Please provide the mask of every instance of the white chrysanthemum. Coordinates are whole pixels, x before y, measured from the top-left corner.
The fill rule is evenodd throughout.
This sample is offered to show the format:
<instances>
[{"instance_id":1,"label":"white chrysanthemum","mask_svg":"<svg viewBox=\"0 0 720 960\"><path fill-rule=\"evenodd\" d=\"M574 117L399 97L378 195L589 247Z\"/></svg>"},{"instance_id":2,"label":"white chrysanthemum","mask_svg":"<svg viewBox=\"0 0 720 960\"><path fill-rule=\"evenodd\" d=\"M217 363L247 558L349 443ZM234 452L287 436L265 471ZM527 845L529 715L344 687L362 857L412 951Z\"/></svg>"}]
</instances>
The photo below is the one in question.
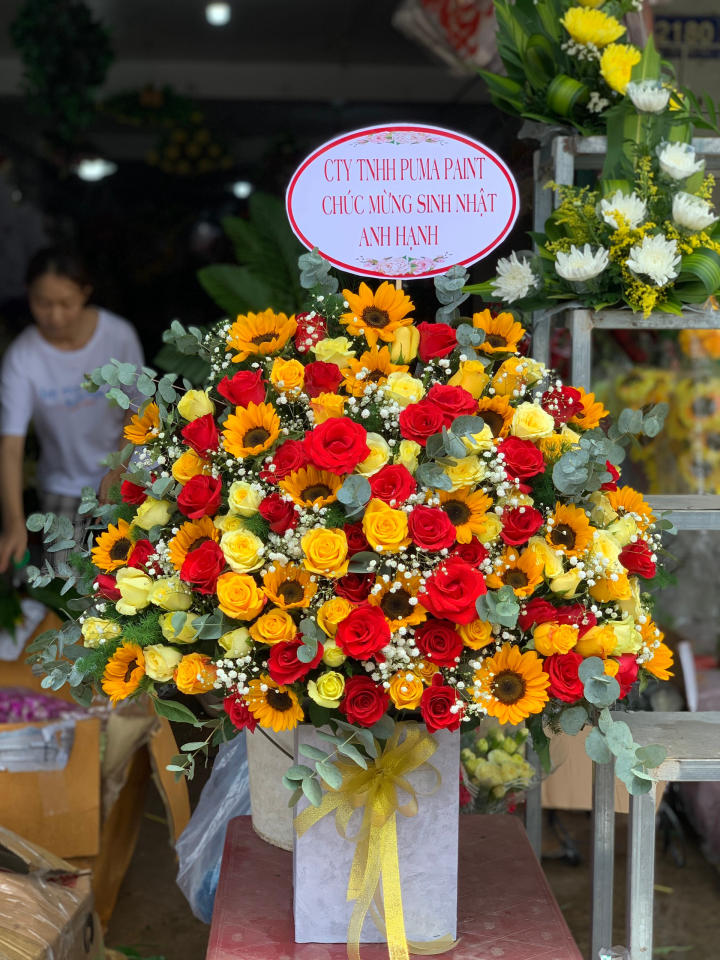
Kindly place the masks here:
<instances>
[{"instance_id":1,"label":"white chrysanthemum","mask_svg":"<svg viewBox=\"0 0 720 960\"><path fill-rule=\"evenodd\" d=\"M628 82L626 89L626 94L631 100L637 110L648 113L659 113L665 110L669 102L670 90L657 81L651 80L644 80L638 83Z\"/></svg>"},{"instance_id":2,"label":"white chrysanthemum","mask_svg":"<svg viewBox=\"0 0 720 960\"><path fill-rule=\"evenodd\" d=\"M678 276L681 257L678 253L676 241L666 239L661 233L653 236L645 236L640 243L632 247L626 262L627 267L636 274L647 276L658 287L663 286Z\"/></svg>"},{"instance_id":3,"label":"white chrysanthemum","mask_svg":"<svg viewBox=\"0 0 720 960\"><path fill-rule=\"evenodd\" d=\"M666 143L658 148L658 157L661 170L670 177L677 180L685 179L693 174L702 170L704 165L703 160L695 160L695 149L688 143Z\"/></svg>"},{"instance_id":4,"label":"white chrysanthemum","mask_svg":"<svg viewBox=\"0 0 720 960\"><path fill-rule=\"evenodd\" d=\"M644 201L634 193L626 194L618 189L614 194L600 201L600 211L603 221L617 230L620 226L614 214L618 213L622 215L628 226L633 229L643 222L647 215L647 207Z\"/></svg>"},{"instance_id":5,"label":"white chrysanthemum","mask_svg":"<svg viewBox=\"0 0 720 960\"><path fill-rule=\"evenodd\" d=\"M501 258L497 264L496 271L497 275L493 284L493 293L500 299L509 303L524 298L537 283L537 279L527 260L519 261L514 251L509 258Z\"/></svg>"},{"instance_id":6,"label":"white chrysanthemum","mask_svg":"<svg viewBox=\"0 0 720 960\"><path fill-rule=\"evenodd\" d=\"M704 230L718 219L712 212L711 206L700 197L681 191L676 194L673 199L672 215L675 222L678 226L692 231Z\"/></svg>"},{"instance_id":7,"label":"white chrysanthemum","mask_svg":"<svg viewBox=\"0 0 720 960\"><path fill-rule=\"evenodd\" d=\"M588 244L581 249L573 245L568 253L558 252L556 256L555 269L559 276L569 281L580 282L592 279L604 271L608 264L608 251L601 247L595 250Z\"/></svg>"}]
</instances>

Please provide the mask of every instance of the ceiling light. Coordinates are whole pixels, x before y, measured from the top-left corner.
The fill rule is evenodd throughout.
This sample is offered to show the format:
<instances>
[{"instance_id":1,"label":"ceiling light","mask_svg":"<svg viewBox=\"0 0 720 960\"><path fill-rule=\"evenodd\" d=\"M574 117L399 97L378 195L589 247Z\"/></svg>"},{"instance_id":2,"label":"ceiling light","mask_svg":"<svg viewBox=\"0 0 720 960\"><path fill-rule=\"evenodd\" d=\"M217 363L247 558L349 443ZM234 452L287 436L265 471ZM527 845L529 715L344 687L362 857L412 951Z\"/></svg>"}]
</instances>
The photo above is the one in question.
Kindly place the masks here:
<instances>
[{"instance_id":1,"label":"ceiling light","mask_svg":"<svg viewBox=\"0 0 720 960\"><path fill-rule=\"evenodd\" d=\"M213 26L224 26L230 21L232 12L230 4L226 2L214 2L206 5L205 10L206 21Z\"/></svg>"},{"instance_id":2,"label":"ceiling light","mask_svg":"<svg viewBox=\"0 0 720 960\"><path fill-rule=\"evenodd\" d=\"M98 181L116 172L117 168L117 164L103 158L86 158L81 160L75 165L74 170L75 174L81 179L90 182Z\"/></svg>"},{"instance_id":3,"label":"ceiling light","mask_svg":"<svg viewBox=\"0 0 720 960\"><path fill-rule=\"evenodd\" d=\"M239 199L247 199L253 191L253 184L245 180L239 180L232 184L231 189L234 196Z\"/></svg>"}]
</instances>

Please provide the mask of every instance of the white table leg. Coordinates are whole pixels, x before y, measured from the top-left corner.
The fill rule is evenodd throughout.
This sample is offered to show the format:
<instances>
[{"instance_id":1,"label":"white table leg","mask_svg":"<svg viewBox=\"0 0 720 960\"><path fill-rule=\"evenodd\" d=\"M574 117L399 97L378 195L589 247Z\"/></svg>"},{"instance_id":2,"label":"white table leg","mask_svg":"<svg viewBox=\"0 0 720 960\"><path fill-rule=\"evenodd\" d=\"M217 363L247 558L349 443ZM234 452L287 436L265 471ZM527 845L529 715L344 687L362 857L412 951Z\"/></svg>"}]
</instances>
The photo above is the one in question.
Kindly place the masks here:
<instances>
[{"instance_id":1,"label":"white table leg","mask_svg":"<svg viewBox=\"0 0 720 960\"><path fill-rule=\"evenodd\" d=\"M612 945L613 913L614 864L615 822L614 797L614 759L607 763L599 764L593 763L593 821L591 916L592 920L591 943L591 960L597 960L600 950Z\"/></svg>"},{"instance_id":2,"label":"white table leg","mask_svg":"<svg viewBox=\"0 0 720 960\"><path fill-rule=\"evenodd\" d=\"M651 791L646 794L630 797L628 829L627 898L626 939L630 954L630 960L652 960L654 879L655 841L655 802L656 786L654 782Z\"/></svg>"}]
</instances>

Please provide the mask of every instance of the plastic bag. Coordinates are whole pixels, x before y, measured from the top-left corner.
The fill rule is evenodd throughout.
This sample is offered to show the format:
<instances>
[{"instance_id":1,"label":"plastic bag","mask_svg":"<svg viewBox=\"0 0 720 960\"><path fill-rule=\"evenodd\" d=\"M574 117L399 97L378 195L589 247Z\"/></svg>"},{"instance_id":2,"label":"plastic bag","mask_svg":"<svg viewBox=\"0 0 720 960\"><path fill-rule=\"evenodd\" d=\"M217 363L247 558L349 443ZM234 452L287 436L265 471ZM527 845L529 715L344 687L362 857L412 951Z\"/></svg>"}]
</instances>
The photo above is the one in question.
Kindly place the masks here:
<instances>
[{"instance_id":1,"label":"plastic bag","mask_svg":"<svg viewBox=\"0 0 720 960\"><path fill-rule=\"evenodd\" d=\"M245 736L240 734L232 741L221 746L210 777L201 794L199 802L176 846L179 862L177 882L187 899L195 916L206 923L210 923L219 876L227 824L230 819L250 813L250 800L248 766Z\"/></svg>"}]
</instances>

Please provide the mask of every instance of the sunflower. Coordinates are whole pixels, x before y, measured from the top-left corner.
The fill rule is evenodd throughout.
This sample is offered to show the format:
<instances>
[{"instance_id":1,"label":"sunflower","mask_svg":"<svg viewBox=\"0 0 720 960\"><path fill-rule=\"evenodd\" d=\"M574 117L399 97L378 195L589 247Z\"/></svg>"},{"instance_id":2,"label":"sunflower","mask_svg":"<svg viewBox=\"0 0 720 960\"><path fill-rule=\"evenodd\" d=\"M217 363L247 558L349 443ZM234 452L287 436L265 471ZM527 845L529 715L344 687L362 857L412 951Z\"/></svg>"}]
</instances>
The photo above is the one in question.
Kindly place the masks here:
<instances>
[{"instance_id":1,"label":"sunflower","mask_svg":"<svg viewBox=\"0 0 720 960\"><path fill-rule=\"evenodd\" d=\"M276 732L294 729L305 717L296 695L289 687L275 683L268 675L263 675L258 679L249 681L249 692L244 695L249 710L257 720L261 727L270 728Z\"/></svg>"},{"instance_id":2,"label":"sunflower","mask_svg":"<svg viewBox=\"0 0 720 960\"><path fill-rule=\"evenodd\" d=\"M270 309L256 314L239 315L231 327L226 342L226 351L237 351L231 361L239 363L254 355L266 356L280 351L297 330L297 323L294 315L290 317L283 313L277 313Z\"/></svg>"},{"instance_id":3,"label":"sunflower","mask_svg":"<svg viewBox=\"0 0 720 960\"><path fill-rule=\"evenodd\" d=\"M624 486L612 491L607 491L607 498L613 510L620 515L631 514L635 520L640 531L644 532L655 519L649 504L645 501L642 495L629 486Z\"/></svg>"},{"instance_id":4,"label":"sunflower","mask_svg":"<svg viewBox=\"0 0 720 960\"><path fill-rule=\"evenodd\" d=\"M666 400L672 375L669 371L664 371L651 368L635 367L626 374L618 378L614 384L614 393L623 406L639 407L648 404L657 403Z\"/></svg>"},{"instance_id":5,"label":"sunflower","mask_svg":"<svg viewBox=\"0 0 720 960\"><path fill-rule=\"evenodd\" d=\"M280 419L274 406L268 403L255 404L251 403L246 407L235 407L235 413L228 416L223 429L224 444L226 451L239 459L258 455L269 449L278 438L280 430Z\"/></svg>"},{"instance_id":6,"label":"sunflower","mask_svg":"<svg viewBox=\"0 0 720 960\"><path fill-rule=\"evenodd\" d=\"M715 359L720 359L720 330L687 329L680 332L678 338L679 346L684 353L694 359L704 359L708 357ZM713 309L718 309L716 305Z\"/></svg>"},{"instance_id":7,"label":"sunflower","mask_svg":"<svg viewBox=\"0 0 720 960\"><path fill-rule=\"evenodd\" d=\"M456 529L458 543L469 543L475 535L480 539L485 531L485 520L487 512L492 503L492 499L481 491L469 486L451 492L445 491L439 491L440 506L446 513Z\"/></svg>"},{"instance_id":8,"label":"sunflower","mask_svg":"<svg viewBox=\"0 0 720 960\"><path fill-rule=\"evenodd\" d=\"M132 416L130 423L124 427L124 438L135 445L143 445L147 443L156 436L159 430L159 411L157 406L153 401L147 405L142 415L136 414Z\"/></svg>"},{"instance_id":9,"label":"sunflower","mask_svg":"<svg viewBox=\"0 0 720 960\"><path fill-rule=\"evenodd\" d=\"M672 413L672 418L677 421L681 429L672 431L678 439L684 439L687 435L687 430L705 429L709 424L717 423L720 412L720 384L717 378L712 378L703 382L699 382L689 379L683 379L678 383L676 391L677 400Z\"/></svg>"},{"instance_id":10,"label":"sunflower","mask_svg":"<svg viewBox=\"0 0 720 960\"><path fill-rule=\"evenodd\" d=\"M197 520L188 521L182 524L177 533L170 541L168 545L168 557L176 570L180 571L187 555L205 542L210 541L219 542L221 534L211 518L206 515Z\"/></svg>"},{"instance_id":11,"label":"sunflower","mask_svg":"<svg viewBox=\"0 0 720 960\"><path fill-rule=\"evenodd\" d=\"M533 550L527 549L521 554L515 547L507 547L495 564L497 571L488 576L486 581L488 586L493 589L499 589L507 585L511 586L516 596L525 597L531 596L537 586L542 583L544 569L542 561Z\"/></svg>"},{"instance_id":12,"label":"sunflower","mask_svg":"<svg viewBox=\"0 0 720 960\"><path fill-rule=\"evenodd\" d=\"M519 343L526 331L514 318L511 313L505 312L493 316L488 308L481 313L473 314L473 327L483 330L485 334L485 339L478 349L485 353L492 354L509 352L515 353Z\"/></svg>"},{"instance_id":13,"label":"sunflower","mask_svg":"<svg viewBox=\"0 0 720 960\"><path fill-rule=\"evenodd\" d=\"M396 372L407 372L409 368L405 365L392 364L388 347L379 348L375 345L370 351L366 351L358 358L352 358L343 370L344 379L342 385L348 394L361 397L368 383L384 384L391 373Z\"/></svg>"},{"instance_id":14,"label":"sunflower","mask_svg":"<svg viewBox=\"0 0 720 960\"><path fill-rule=\"evenodd\" d=\"M577 424L585 430L589 430L599 426L602 420L610 414L601 402L595 400L595 394L586 392L582 387L574 387L580 394L580 400L583 408L581 412L570 418L569 424Z\"/></svg>"},{"instance_id":15,"label":"sunflower","mask_svg":"<svg viewBox=\"0 0 720 960\"><path fill-rule=\"evenodd\" d=\"M542 670L542 661L534 651L521 652L517 646L505 643L495 655L484 660L481 667L475 674L474 698L484 706L489 716L496 717L500 723L518 724L532 714L540 713L549 699L547 691L551 678Z\"/></svg>"},{"instance_id":16,"label":"sunflower","mask_svg":"<svg viewBox=\"0 0 720 960\"><path fill-rule=\"evenodd\" d=\"M416 626L427 619L427 610L418 602L412 603L420 590L420 576L415 576L408 579L397 577L393 580L386 583L381 577L377 578L375 586L382 588L376 592L372 591L368 597L368 602L375 606L379 606L385 617L391 630L395 632L401 627Z\"/></svg>"},{"instance_id":17,"label":"sunflower","mask_svg":"<svg viewBox=\"0 0 720 960\"><path fill-rule=\"evenodd\" d=\"M316 578L305 569L292 563L284 565L277 564L263 575L263 590L268 599L278 607L284 610L308 608L317 590Z\"/></svg>"},{"instance_id":18,"label":"sunflower","mask_svg":"<svg viewBox=\"0 0 720 960\"><path fill-rule=\"evenodd\" d=\"M114 705L132 695L139 687L141 681L145 674L145 659L142 649L139 645L131 643L123 643L114 653L105 668L101 682L102 688Z\"/></svg>"},{"instance_id":19,"label":"sunflower","mask_svg":"<svg viewBox=\"0 0 720 960\"><path fill-rule=\"evenodd\" d=\"M133 543L130 537L130 525L124 519L119 518L116 527L109 523L107 530L98 536L95 546L92 551L92 559L94 564L104 572L108 573L126 564L129 555L133 547Z\"/></svg>"},{"instance_id":20,"label":"sunflower","mask_svg":"<svg viewBox=\"0 0 720 960\"><path fill-rule=\"evenodd\" d=\"M592 541L594 532L587 515L583 509L573 505L557 504L552 517L548 518L546 540L554 549L562 551L565 555L578 557L585 553Z\"/></svg>"},{"instance_id":21,"label":"sunflower","mask_svg":"<svg viewBox=\"0 0 720 960\"><path fill-rule=\"evenodd\" d=\"M349 312L341 315L340 320L347 328L348 332L356 336L363 334L370 347L376 347L379 338L387 343L393 342L397 329L413 324L412 317L406 316L414 310L414 304L404 292L395 288L389 281L383 281L374 294L366 283L360 283L358 294L346 289L343 294L350 308Z\"/></svg>"},{"instance_id":22,"label":"sunflower","mask_svg":"<svg viewBox=\"0 0 720 960\"><path fill-rule=\"evenodd\" d=\"M481 397L478 402L478 408L477 413L490 429L495 438L502 438L508 435L514 413L514 409L511 405L509 396Z\"/></svg>"},{"instance_id":23,"label":"sunflower","mask_svg":"<svg viewBox=\"0 0 720 960\"><path fill-rule=\"evenodd\" d=\"M342 484L341 478L335 474L317 469L314 465L310 465L291 473L278 484L281 489L292 497L294 503L301 507L311 508L315 506L321 508L326 506L337 499L337 492Z\"/></svg>"}]
</instances>

